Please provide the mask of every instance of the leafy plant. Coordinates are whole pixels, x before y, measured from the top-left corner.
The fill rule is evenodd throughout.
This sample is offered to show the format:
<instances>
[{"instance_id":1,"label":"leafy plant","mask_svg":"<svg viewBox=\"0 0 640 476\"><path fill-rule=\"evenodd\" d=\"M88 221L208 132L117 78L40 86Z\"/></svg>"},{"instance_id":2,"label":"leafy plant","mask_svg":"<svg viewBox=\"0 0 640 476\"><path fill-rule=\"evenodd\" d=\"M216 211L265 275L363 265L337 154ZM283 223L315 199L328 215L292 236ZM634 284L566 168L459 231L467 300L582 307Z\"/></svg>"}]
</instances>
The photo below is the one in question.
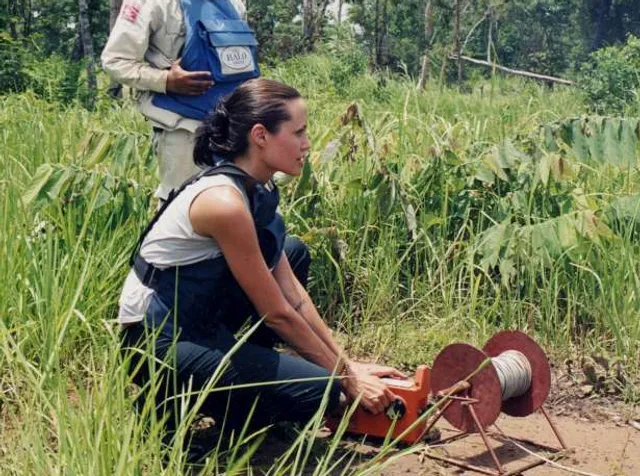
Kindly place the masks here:
<instances>
[{"instance_id":1,"label":"leafy plant","mask_svg":"<svg viewBox=\"0 0 640 476\"><path fill-rule=\"evenodd\" d=\"M594 110L599 113L616 113L623 112L628 104L632 104L638 101L638 90L640 86L640 39L630 34L624 46L611 46L600 49L593 53L589 62L581 68L581 75L580 84Z\"/></svg>"}]
</instances>

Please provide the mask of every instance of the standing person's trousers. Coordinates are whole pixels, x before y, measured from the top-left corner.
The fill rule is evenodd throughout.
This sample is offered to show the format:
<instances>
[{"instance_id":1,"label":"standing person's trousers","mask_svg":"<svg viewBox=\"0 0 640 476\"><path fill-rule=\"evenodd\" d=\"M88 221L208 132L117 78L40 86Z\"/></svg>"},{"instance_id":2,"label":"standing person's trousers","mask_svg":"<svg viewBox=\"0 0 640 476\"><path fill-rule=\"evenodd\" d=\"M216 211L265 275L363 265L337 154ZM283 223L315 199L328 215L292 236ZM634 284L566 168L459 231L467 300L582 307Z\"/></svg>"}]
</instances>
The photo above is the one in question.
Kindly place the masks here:
<instances>
[{"instance_id":1,"label":"standing person's trousers","mask_svg":"<svg viewBox=\"0 0 640 476\"><path fill-rule=\"evenodd\" d=\"M163 200L166 200L171 190L179 188L182 183L197 173L201 170L194 162L193 158L193 154L195 134L185 129L177 129L172 131L154 127L153 129L152 144L153 151L158 161L158 173L160 182L154 196Z\"/></svg>"}]
</instances>

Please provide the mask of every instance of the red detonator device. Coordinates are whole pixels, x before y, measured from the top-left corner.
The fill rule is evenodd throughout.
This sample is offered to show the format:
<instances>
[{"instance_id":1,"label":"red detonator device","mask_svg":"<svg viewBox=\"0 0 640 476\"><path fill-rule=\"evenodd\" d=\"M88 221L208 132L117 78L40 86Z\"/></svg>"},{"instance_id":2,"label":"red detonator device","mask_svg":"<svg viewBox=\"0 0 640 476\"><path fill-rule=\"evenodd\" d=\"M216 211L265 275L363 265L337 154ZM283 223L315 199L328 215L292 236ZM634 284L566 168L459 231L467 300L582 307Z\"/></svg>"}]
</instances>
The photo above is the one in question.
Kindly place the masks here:
<instances>
[{"instance_id":1,"label":"red detonator device","mask_svg":"<svg viewBox=\"0 0 640 476\"><path fill-rule=\"evenodd\" d=\"M412 429L400 439L405 442L411 444L419 440L422 436L428 422L424 421L416 425L415 423L428 407L428 400L430 392L430 370L426 365L418 366L413 379L402 380L387 378L381 379L397 397L394 403L382 414L374 415L360 407L357 408L348 423L347 433L365 435L383 438L387 436L392 428L391 434L392 438L396 438L404 433L407 429L413 425ZM340 419L329 419L326 425L334 432L340 423Z\"/></svg>"},{"instance_id":2,"label":"red detonator device","mask_svg":"<svg viewBox=\"0 0 640 476\"><path fill-rule=\"evenodd\" d=\"M439 445L449 444L474 434L479 434L493 461L495 468L482 467L427 449L424 456L480 473L498 476L514 476L547 462L549 458L540 458L514 469L505 468L490 440L497 435L502 443L504 439L527 444L551 454L550 458L559 459L565 455L568 447L543 406L551 387L551 368L543 349L531 338L523 332L505 330L493 336L481 350L464 343L455 343L446 347L438 354L431 368L424 365L418 367L412 380L382 379L397 398L386 411L375 416L358 406L347 423L346 433L384 438L388 436L409 444L420 443L442 417L453 427L454 435L437 441ZM530 440L511 437L501 432L495 423L501 413L514 417L527 417L537 411L541 413L561 446L553 447ZM334 432L340 427L341 419L329 419L327 424ZM512 391L518 382L518 391ZM491 432L494 427L498 433Z\"/></svg>"}]
</instances>

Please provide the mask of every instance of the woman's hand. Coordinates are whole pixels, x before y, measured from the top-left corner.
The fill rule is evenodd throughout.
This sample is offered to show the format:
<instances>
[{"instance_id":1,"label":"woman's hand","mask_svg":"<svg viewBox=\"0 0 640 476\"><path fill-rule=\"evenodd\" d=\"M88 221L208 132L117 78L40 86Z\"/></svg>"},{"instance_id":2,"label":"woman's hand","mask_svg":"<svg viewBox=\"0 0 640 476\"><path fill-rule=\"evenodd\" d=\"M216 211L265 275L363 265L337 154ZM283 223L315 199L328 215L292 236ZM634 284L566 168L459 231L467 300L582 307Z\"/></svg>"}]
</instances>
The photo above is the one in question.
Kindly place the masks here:
<instances>
[{"instance_id":1,"label":"woman's hand","mask_svg":"<svg viewBox=\"0 0 640 476\"><path fill-rule=\"evenodd\" d=\"M342 384L344 391L349 399L353 400L360 396L360 404L368 411L375 415L384 411L391 405L395 398L395 396L387 386L376 376L369 373L351 368L346 377L343 377Z\"/></svg>"},{"instance_id":2,"label":"woman's hand","mask_svg":"<svg viewBox=\"0 0 640 476\"><path fill-rule=\"evenodd\" d=\"M407 375L400 371L392 367L370 363L364 363L351 361L349 365L352 371L356 372L366 373L370 375L382 378L386 377L398 379L407 379Z\"/></svg>"}]
</instances>

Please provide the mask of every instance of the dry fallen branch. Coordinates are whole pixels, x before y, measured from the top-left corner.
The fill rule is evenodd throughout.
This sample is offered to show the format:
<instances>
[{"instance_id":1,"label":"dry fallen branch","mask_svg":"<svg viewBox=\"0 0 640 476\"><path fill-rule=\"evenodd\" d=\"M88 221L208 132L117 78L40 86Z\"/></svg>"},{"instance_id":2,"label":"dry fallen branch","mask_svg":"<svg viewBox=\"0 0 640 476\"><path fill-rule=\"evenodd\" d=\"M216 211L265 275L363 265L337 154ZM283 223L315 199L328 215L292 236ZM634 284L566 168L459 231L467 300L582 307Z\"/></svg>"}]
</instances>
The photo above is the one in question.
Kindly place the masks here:
<instances>
[{"instance_id":1,"label":"dry fallen branch","mask_svg":"<svg viewBox=\"0 0 640 476\"><path fill-rule=\"evenodd\" d=\"M475 64L493 68L506 73L516 75L527 77L534 79L567 85L574 85L574 81L564 79L551 76L534 73L526 71L513 69L502 66L483 60L472 58L467 56L461 55L460 58L465 61ZM449 60L457 61L458 59L456 55L450 55Z\"/></svg>"}]
</instances>

